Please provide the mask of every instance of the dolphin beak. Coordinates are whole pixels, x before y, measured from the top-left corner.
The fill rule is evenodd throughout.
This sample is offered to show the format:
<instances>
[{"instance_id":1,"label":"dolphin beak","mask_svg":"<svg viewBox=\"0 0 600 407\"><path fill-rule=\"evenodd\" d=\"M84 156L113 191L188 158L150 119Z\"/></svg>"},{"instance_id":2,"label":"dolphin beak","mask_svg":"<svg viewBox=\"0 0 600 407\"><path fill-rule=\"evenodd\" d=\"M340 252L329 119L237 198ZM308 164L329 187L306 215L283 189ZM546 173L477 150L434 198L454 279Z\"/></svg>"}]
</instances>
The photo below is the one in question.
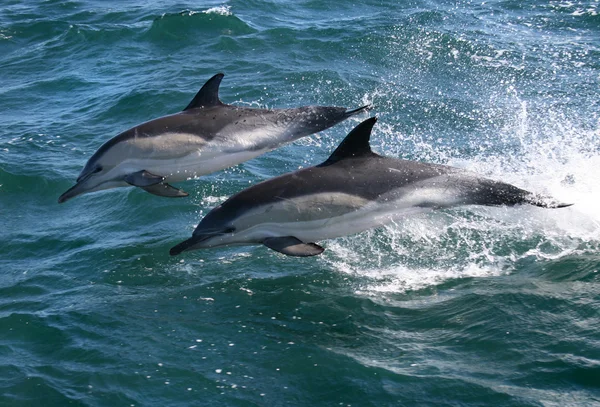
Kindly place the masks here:
<instances>
[{"instance_id":1,"label":"dolphin beak","mask_svg":"<svg viewBox=\"0 0 600 407\"><path fill-rule=\"evenodd\" d=\"M196 238L192 237L192 238L186 240L182 242L171 248L169 252L171 256L174 256L179 254L185 251L189 250L198 242Z\"/></svg>"},{"instance_id":2,"label":"dolphin beak","mask_svg":"<svg viewBox=\"0 0 600 407\"><path fill-rule=\"evenodd\" d=\"M235 228L225 228L225 229L209 231L204 232L193 235L192 237L178 244L170 249L170 255L174 256L179 254L185 251L189 251L212 246L200 245L201 243L206 241L213 237L226 235L235 231Z\"/></svg>"},{"instance_id":3,"label":"dolphin beak","mask_svg":"<svg viewBox=\"0 0 600 407\"><path fill-rule=\"evenodd\" d=\"M82 185L86 183L84 182L79 182L76 184L61 195L58 199L58 203L63 203L70 199L71 199L78 195L85 193L86 191L85 187Z\"/></svg>"}]
</instances>

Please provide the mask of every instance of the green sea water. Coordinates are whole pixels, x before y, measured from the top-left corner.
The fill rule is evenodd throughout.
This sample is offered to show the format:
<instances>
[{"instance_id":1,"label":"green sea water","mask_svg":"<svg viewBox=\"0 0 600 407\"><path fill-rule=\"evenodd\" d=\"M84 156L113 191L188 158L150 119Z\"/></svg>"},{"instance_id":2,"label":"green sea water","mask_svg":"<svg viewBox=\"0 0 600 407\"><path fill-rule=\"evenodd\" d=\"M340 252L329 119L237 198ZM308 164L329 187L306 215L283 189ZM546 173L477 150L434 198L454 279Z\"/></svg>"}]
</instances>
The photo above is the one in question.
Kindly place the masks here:
<instances>
[{"instance_id":1,"label":"green sea water","mask_svg":"<svg viewBox=\"0 0 600 407\"><path fill-rule=\"evenodd\" d=\"M0 14L0 406L600 406L600 29L599 0L385 1L328 2L323 0L160 2L2 0ZM177 185L191 194L187 199L164 199L130 187L84 195L59 206L57 197L73 184L83 165L103 142L138 123L182 110L208 78L219 72L225 73L220 93L224 102L243 106L275 108L315 104L354 107L372 103L379 119L372 137L373 149L384 155L457 166L574 204L568 209L466 207L419 215L358 235L320 242L327 250L315 258L289 258L260 246L224 247L169 256L169 247L189 237L202 216L229 196L258 181L322 162L363 115L230 169Z\"/></svg>"}]
</instances>

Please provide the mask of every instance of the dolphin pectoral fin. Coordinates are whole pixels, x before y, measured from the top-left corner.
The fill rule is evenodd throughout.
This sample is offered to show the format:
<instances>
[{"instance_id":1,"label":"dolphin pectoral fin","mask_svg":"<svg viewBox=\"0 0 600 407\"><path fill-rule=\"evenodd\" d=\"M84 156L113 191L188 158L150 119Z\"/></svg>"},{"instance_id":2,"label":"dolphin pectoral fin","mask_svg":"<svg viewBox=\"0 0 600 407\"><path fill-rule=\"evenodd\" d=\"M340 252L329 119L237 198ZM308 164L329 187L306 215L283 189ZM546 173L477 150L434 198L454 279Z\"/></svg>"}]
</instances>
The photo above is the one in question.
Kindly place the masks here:
<instances>
[{"instance_id":1,"label":"dolphin pectoral fin","mask_svg":"<svg viewBox=\"0 0 600 407\"><path fill-rule=\"evenodd\" d=\"M152 194L164 197L185 197L189 194L164 182L164 177L153 174L145 170L143 170L127 175L124 180L131 185L139 187Z\"/></svg>"},{"instance_id":2,"label":"dolphin pectoral fin","mask_svg":"<svg viewBox=\"0 0 600 407\"><path fill-rule=\"evenodd\" d=\"M124 178L125 182L131 185L139 187L146 187L160 183L164 180L164 177L157 175L151 173L145 170L142 170L137 172L129 174Z\"/></svg>"},{"instance_id":3,"label":"dolphin pectoral fin","mask_svg":"<svg viewBox=\"0 0 600 407\"><path fill-rule=\"evenodd\" d=\"M304 257L319 255L326 249L314 243L305 243L293 236L286 236L284 237L273 237L264 239L262 243L269 248L276 251L289 256Z\"/></svg>"},{"instance_id":4,"label":"dolphin pectoral fin","mask_svg":"<svg viewBox=\"0 0 600 407\"><path fill-rule=\"evenodd\" d=\"M167 197L185 197L189 195L189 194L182 190L174 187L168 184L163 182L158 183L153 185L145 186L141 186L139 187L150 193L158 196Z\"/></svg>"}]
</instances>

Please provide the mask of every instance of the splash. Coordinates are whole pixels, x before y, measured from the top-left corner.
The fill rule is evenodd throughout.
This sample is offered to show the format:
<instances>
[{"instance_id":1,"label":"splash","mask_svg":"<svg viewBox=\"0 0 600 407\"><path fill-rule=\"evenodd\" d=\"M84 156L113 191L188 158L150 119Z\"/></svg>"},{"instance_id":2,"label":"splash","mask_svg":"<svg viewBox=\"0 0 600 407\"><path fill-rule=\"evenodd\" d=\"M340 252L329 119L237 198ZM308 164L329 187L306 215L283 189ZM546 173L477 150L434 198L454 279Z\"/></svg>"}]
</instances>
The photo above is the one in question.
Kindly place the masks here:
<instances>
[{"instance_id":1,"label":"splash","mask_svg":"<svg viewBox=\"0 0 600 407\"><path fill-rule=\"evenodd\" d=\"M481 148L480 140L474 140L460 147L440 148L431 140L415 137L413 141L416 159L459 167L573 204L571 208L551 210L527 206L509 208L472 206L432 212L405 219L381 229L328 242L329 253L321 259L336 271L358 277L356 291L361 294L396 293L433 287L460 278L498 276L513 272L532 262L563 259L567 257L597 253L600 247L600 173L594 169L600 168L600 124L580 126L571 117L551 110L531 112L528 104L516 98L511 120L507 121L488 148ZM391 146L399 136L392 126L384 126L377 130L384 146Z\"/></svg>"},{"instance_id":2,"label":"splash","mask_svg":"<svg viewBox=\"0 0 600 407\"><path fill-rule=\"evenodd\" d=\"M224 16L228 16L232 15L231 10L230 12L231 6L227 6L221 5L223 6L212 7L202 12L205 14L215 14Z\"/></svg>"},{"instance_id":3,"label":"splash","mask_svg":"<svg viewBox=\"0 0 600 407\"><path fill-rule=\"evenodd\" d=\"M233 14L230 12L231 6L220 5L220 6L212 7L206 10L200 12L193 10L185 10L180 12L179 15L184 16L192 16L198 14L213 14L225 16L229 16ZM164 17L168 14L164 13L161 17Z\"/></svg>"}]
</instances>

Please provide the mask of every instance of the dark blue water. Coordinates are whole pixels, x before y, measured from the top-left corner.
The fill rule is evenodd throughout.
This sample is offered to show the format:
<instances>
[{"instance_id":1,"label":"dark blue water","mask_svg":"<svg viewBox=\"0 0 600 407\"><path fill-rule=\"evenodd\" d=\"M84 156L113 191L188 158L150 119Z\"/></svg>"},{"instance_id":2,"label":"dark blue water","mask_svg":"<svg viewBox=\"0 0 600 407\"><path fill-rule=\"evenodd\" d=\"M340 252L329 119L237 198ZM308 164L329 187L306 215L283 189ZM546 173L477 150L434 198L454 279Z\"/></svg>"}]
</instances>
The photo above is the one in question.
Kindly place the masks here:
<instances>
[{"instance_id":1,"label":"dark blue water","mask_svg":"<svg viewBox=\"0 0 600 407\"><path fill-rule=\"evenodd\" d=\"M600 21L598 1L373 1L345 2L305 1L146 2L138 4L109 1L7 1L0 8L0 209L2 224L0 243L0 406L222 405L241 406L317 405L332 406L600 406ZM220 92L224 102L253 107L287 107L314 104L354 107L373 102L378 120L372 139L374 150L386 155L458 166L575 204L567 209L466 207L412 217L378 230L322 242L326 253L316 258L289 258L259 246L218 248L170 258L168 248L188 237L203 215L228 196L254 183L302 167L321 163L362 116L230 169L180 184L191 196L180 200L160 198L130 187L89 194L59 205L56 198L72 185L84 163L103 142L137 123L182 110L205 81L219 71L226 74Z\"/></svg>"}]
</instances>

